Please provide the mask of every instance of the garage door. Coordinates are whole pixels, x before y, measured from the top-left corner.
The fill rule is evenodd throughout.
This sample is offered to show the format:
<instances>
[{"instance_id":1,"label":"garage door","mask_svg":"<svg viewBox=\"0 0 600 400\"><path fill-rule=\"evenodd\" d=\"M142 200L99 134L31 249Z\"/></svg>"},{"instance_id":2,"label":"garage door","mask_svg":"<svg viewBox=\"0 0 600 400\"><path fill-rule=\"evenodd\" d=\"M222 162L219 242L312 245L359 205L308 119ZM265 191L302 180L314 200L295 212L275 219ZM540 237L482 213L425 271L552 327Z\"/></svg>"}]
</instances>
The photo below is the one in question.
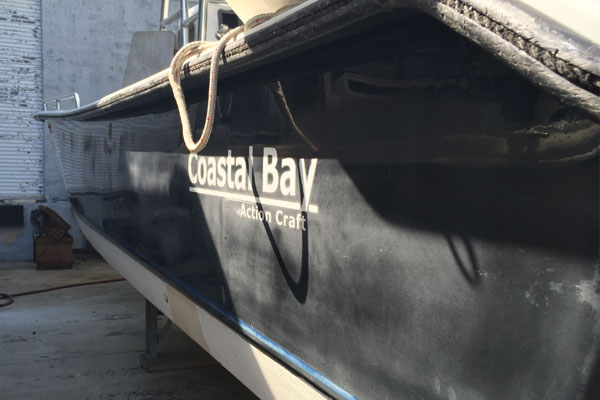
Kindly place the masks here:
<instances>
[{"instance_id":1,"label":"garage door","mask_svg":"<svg viewBox=\"0 0 600 400\"><path fill-rule=\"evenodd\" d=\"M34 121L33 115L42 108L42 75L41 18L41 0L0 0L0 200L15 199L37 199L43 197L43 131L41 122Z\"/></svg>"}]
</instances>

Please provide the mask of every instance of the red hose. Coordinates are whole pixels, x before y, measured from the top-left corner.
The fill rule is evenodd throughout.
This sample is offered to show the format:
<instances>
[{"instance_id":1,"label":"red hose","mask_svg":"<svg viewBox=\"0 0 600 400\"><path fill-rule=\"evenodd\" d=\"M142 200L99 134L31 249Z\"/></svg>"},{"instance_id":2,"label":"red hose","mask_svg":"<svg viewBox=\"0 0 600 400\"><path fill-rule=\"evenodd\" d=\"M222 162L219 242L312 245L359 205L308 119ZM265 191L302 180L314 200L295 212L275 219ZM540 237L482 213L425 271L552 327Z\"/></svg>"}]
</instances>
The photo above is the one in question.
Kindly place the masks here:
<instances>
[{"instance_id":1,"label":"red hose","mask_svg":"<svg viewBox=\"0 0 600 400\"><path fill-rule=\"evenodd\" d=\"M0 304L0 308L10 305L14 302L14 297L24 296L28 295L41 293L58 290L75 287L93 285L123 281L126 279L120 278L114 279L98 281L79 283L65 285L35 290L29 291L13 294L8 294L0 293L0 300L6 300L6 302Z\"/></svg>"},{"instance_id":2,"label":"red hose","mask_svg":"<svg viewBox=\"0 0 600 400\"><path fill-rule=\"evenodd\" d=\"M0 293L0 300L6 299L8 300L4 303L0 303L0 308L3 307L7 306L13 303L14 302L13 298L10 294L6 294Z\"/></svg>"}]
</instances>

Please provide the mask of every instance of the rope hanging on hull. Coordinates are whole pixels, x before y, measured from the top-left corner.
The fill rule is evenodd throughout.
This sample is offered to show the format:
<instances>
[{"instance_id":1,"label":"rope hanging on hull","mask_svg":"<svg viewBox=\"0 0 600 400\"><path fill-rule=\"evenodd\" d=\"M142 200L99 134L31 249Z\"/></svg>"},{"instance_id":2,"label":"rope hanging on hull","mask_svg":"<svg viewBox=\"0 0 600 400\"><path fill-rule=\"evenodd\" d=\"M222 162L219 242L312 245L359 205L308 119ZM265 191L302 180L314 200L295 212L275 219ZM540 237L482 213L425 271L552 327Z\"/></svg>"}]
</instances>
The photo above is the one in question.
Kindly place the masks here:
<instances>
[{"instance_id":1,"label":"rope hanging on hull","mask_svg":"<svg viewBox=\"0 0 600 400\"><path fill-rule=\"evenodd\" d=\"M223 50L228 42L234 37L240 33L244 32L270 19L273 14L262 14L256 16L246 23L227 32L218 42L204 41L191 42L180 48L173 58L171 62L168 78L176 101L181 121L184 141L186 146L190 152L196 153L204 149L210 137L213 127L216 104L216 96L218 77L219 64ZM209 81L208 102L205 123L200 139L196 142L194 140L185 98L181 85L180 79L183 65L186 60L195 55L200 55L202 51L214 48L210 65L210 74Z\"/></svg>"},{"instance_id":2,"label":"rope hanging on hull","mask_svg":"<svg viewBox=\"0 0 600 400\"><path fill-rule=\"evenodd\" d=\"M270 19L274 16L295 6L291 5L282 8L273 13L257 15L244 24L229 31L217 42L209 41L199 41L188 43L177 51L170 64L168 77L178 109L182 126L182 133L185 145L190 152L195 153L202 151L209 141L213 126L216 106L219 65L223 51L228 42L239 34L244 32ZM213 51L210 65L209 86L207 102L207 109L204 127L201 135L198 141L194 141L192 129L184 93L181 86L181 79L182 67L188 59L210 49ZM292 116L280 83L278 81L273 91L284 111L292 128L314 151L319 150L304 134L296 124Z\"/></svg>"}]
</instances>

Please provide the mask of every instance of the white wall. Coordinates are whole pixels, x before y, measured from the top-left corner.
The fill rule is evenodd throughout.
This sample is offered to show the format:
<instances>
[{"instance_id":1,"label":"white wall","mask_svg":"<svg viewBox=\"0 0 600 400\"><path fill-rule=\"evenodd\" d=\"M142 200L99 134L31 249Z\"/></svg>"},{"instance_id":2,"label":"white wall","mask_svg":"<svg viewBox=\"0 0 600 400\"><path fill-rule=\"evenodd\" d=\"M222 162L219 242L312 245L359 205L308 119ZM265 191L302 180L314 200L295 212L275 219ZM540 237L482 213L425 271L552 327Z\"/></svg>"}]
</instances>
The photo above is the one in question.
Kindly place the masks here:
<instances>
[{"instance_id":1,"label":"white wall","mask_svg":"<svg viewBox=\"0 0 600 400\"><path fill-rule=\"evenodd\" d=\"M48 98L77 91L80 95L82 104L90 103L105 95L121 88L132 36L135 31L149 31L158 30L161 0L43 0L42 11L43 77L44 98Z\"/></svg>"}]
</instances>

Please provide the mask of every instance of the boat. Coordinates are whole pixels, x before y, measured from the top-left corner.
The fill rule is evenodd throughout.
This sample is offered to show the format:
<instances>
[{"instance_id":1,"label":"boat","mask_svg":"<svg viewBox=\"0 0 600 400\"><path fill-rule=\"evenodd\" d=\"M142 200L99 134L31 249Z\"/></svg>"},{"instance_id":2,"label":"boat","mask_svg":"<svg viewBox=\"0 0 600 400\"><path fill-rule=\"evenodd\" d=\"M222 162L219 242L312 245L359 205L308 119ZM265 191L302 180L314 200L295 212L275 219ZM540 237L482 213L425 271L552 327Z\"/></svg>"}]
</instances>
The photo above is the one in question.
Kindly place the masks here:
<instances>
[{"instance_id":1,"label":"boat","mask_svg":"<svg viewBox=\"0 0 600 400\"><path fill-rule=\"evenodd\" d=\"M39 112L53 137L70 201L83 233L104 258L147 299L262 399L594 399L599 397L600 351L599 170L600 58L596 2L489 0L310 0L272 15L226 43L221 60L212 133L201 151L189 151L182 134L184 127L166 69L78 109ZM186 60L180 78L193 141L200 137L207 116L211 48Z\"/></svg>"}]
</instances>

